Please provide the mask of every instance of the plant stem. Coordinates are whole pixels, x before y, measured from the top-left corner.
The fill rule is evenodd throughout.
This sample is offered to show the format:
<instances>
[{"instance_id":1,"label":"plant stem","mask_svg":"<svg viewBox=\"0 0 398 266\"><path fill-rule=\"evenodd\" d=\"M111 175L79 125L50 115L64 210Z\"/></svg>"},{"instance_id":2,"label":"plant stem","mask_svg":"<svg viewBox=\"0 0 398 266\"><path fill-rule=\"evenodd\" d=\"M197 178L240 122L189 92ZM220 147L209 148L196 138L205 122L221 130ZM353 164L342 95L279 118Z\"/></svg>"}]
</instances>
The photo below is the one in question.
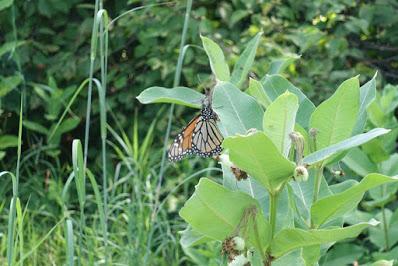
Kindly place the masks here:
<instances>
[{"instance_id":1,"label":"plant stem","mask_svg":"<svg viewBox=\"0 0 398 266\"><path fill-rule=\"evenodd\" d=\"M384 203L381 207L382 211L383 228L385 243L385 249L386 251L389 250L390 247L389 242L388 230L387 225L387 221L385 209ZM381 191L382 198L384 198L385 194L386 185L384 185L380 187Z\"/></svg>"},{"instance_id":2,"label":"plant stem","mask_svg":"<svg viewBox=\"0 0 398 266\"><path fill-rule=\"evenodd\" d=\"M384 204L382 207L382 208L383 228L385 241L385 250L388 251L389 249L389 241L388 232L386 216Z\"/></svg>"},{"instance_id":3,"label":"plant stem","mask_svg":"<svg viewBox=\"0 0 398 266\"><path fill-rule=\"evenodd\" d=\"M279 193L276 193L274 194L270 194L269 207L269 216L271 228L271 238L273 238L275 232L276 220L277 201Z\"/></svg>"},{"instance_id":4,"label":"plant stem","mask_svg":"<svg viewBox=\"0 0 398 266\"><path fill-rule=\"evenodd\" d=\"M277 209L277 202L279 194L279 192L275 192L273 193L269 193L269 218L271 229L270 236L271 234L271 239L273 239L275 233ZM272 258L270 253L270 249L268 248L266 256L265 255L264 265L269 266L270 266L272 262Z\"/></svg>"},{"instance_id":5,"label":"plant stem","mask_svg":"<svg viewBox=\"0 0 398 266\"><path fill-rule=\"evenodd\" d=\"M171 104L169 111L168 121L167 126L166 133L164 137L164 145L159 174L159 177L155 193L155 202L152 215L152 220L154 220L156 215L159 202L160 192L162 182L164 175L168 142L169 136L170 136L171 126L174 110L174 104ZM186 9L184 20L183 28L180 43L179 50L179 54L176 67L176 70L173 83L173 87L179 86L182 70L182 66L184 58L185 53L184 52L184 47L186 42L186 38L187 32L189 26L189 22L192 5L192 0L187 0Z\"/></svg>"},{"instance_id":6,"label":"plant stem","mask_svg":"<svg viewBox=\"0 0 398 266\"><path fill-rule=\"evenodd\" d=\"M313 196L312 203L315 203L318 199L319 194L320 190L321 182L322 182L323 172L324 167L323 166L319 166L321 167L317 168L315 179L314 187L313 192Z\"/></svg>"}]
</instances>

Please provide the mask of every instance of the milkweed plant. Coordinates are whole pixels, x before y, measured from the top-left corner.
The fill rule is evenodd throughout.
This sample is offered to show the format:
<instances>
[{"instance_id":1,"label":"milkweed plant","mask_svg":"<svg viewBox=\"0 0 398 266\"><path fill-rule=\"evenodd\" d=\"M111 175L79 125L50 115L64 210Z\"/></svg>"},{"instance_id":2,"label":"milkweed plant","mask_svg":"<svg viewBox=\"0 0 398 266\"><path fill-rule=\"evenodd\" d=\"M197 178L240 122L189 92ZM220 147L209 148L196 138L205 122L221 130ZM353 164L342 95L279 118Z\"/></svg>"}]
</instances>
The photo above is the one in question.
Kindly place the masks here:
<instances>
[{"instance_id":1,"label":"milkweed plant","mask_svg":"<svg viewBox=\"0 0 398 266\"><path fill-rule=\"evenodd\" d=\"M188 225L182 236L183 248L190 247L210 241L221 241L222 255L230 265L317 265L319 260L336 242L357 237L363 231L380 224L375 218L347 226L346 217L355 210L366 192L376 187L387 184L396 186L398 178L377 173L369 173L358 181L351 179L335 184L328 184L324 175L351 150L390 132L389 128L377 128L364 132L367 119L367 110L376 97L376 75L361 87L358 76L350 78L339 85L332 96L316 107L303 92L278 73L287 62L278 62L271 66L272 72L259 79L248 77L255 58L256 50L262 34L258 33L250 40L237 61L231 73L221 48L209 38L201 36L204 50L209 58L211 70L217 81L213 90L213 107L219 119L218 125L224 137L222 154L218 157L223 173L222 184L205 177L199 179L194 193L185 203L179 213ZM143 91L138 97L140 103L172 103L199 109L201 100L206 96L193 89L182 87L169 88L152 87Z\"/></svg>"}]
</instances>

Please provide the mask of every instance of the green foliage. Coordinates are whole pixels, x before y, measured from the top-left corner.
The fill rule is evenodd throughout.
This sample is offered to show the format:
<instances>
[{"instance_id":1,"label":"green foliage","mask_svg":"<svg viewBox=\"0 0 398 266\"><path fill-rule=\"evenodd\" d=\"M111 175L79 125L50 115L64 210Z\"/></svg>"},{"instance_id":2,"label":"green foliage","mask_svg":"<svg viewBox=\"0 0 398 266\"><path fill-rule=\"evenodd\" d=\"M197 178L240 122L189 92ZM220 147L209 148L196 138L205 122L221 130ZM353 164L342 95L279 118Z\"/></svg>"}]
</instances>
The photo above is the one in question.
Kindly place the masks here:
<instances>
[{"instance_id":1,"label":"green foliage","mask_svg":"<svg viewBox=\"0 0 398 266\"><path fill-rule=\"evenodd\" d=\"M201 101L203 100L204 96L196 91L185 87L178 87L170 89L166 88L156 87L152 87L142 92L137 98L140 102L144 104L153 103L161 103L159 102L168 103L173 103L183 105L190 107L199 108L201 107Z\"/></svg>"},{"instance_id":2,"label":"green foliage","mask_svg":"<svg viewBox=\"0 0 398 266\"><path fill-rule=\"evenodd\" d=\"M202 178L196 188L194 196L191 197L180 211L180 216L190 223L196 231L210 238L221 241L232 235L238 235L246 239L248 243L259 250L265 251L269 244L271 238L269 225L264 216L257 202L251 197L244 193L236 191L230 191L222 186L206 178Z\"/></svg>"},{"instance_id":3,"label":"green foliage","mask_svg":"<svg viewBox=\"0 0 398 266\"><path fill-rule=\"evenodd\" d=\"M388 183L397 184L397 178L374 173L367 175L358 183L352 180L333 186L329 185L324 178L324 167L344 157L350 149L375 141L377 137L385 135L391 130L377 128L365 133L355 135L355 130L363 130L367 115L366 110L374 100L374 78L360 89L358 77L351 78L343 82L332 96L315 108L311 101L297 88L280 76L266 76L262 84L252 80L247 91L255 96L255 100L228 82L218 82L214 89L214 108L220 117L220 126L226 138L223 143L225 153L221 161L225 179L233 178L228 167L232 166L244 171L249 175L249 191L243 183L232 191L206 179L201 179L194 194L186 203L180 213L181 217L195 229L195 234L191 236L189 247L214 239L222 241L224 249L230 238L236 235L240 228L240 221L247 220L246 213L250 210L250 206L268 206L263 212L268 213L267 220L262 221L268 229L266 233L260 234L258 220L248 229L253 235L247 237L248 249L254 248L256 254L261 257L264 263L277 263L299 257L308 265L314 264L328 251L319 247L328 243L329 248L337 241L356 237L366 228L379 226L379 222L374 220L356 223L343 227L345 215L355 210L367 191L372 195L372 190ZM212 70L215 76L220 76L220 69L215 69L218 60L224 61L224 57L211 55L215 51L222 55L221 48L217 48L215 43L207 40L213 50L205 49L213 66ZM302 163L315 169L310 174L311 183L305 179L293 181L293 174L300 167L301 171L308 171ZM292 137L298 121L311 128L308 133L304 128L299 129L305 136ZM284 217L284 222L278 220L285 209L296 210L293 214ZM259 127L257 120L262 114L260 104L266 108L263 118L263 128ZM254 192L262 189L268 191L268 197L258 197ZM265 243L254 243L251 239L261 238L270 239ZM306 205L307 214L297 210L301 204ZM304 146L309 146L308 154L304 159ZM294 187L298 188L303 197L298 198ZM300 256L290 252L298 249L302 250ZM311 191L312 195L304 196L302 190ZM180 99L185 96L181 94L167 102ZM252 196L247 198L240 190ZM277 222L285 225L277 228ZM237 177L237 183L243 182ZM227 254L234 254L225 249ZM160 88L156 93L162 93ZM302 181L302 186L296 183ZM291 223L284 223L290 219ZM186 238L183 243L187 245Z\"/></svg>"},{"instance_id":4,"label":"green foliage","mask_svg":"<svg viewBox=\"0 0 398 266\"><path fill-rule=\"evenodd\" d=\"M203 46L208 56L210 64L211 69L217 80L224 81L229 81L230 79L230 72L229 67L225 60L225 58L223 52L219 46L213 41L207 37L201 36Z\"/></svg>"},{"instance_id":5,"label":"green foliage","mask_svg":"<svg viewBox=\"0 0 398 266\"><path fill-rule=\"evenodd\" d=\"M171 128L164 118L164 107L139 105L134 100L136 96L144 103L164 102L200 108L203 88L213 87L212 71L218 80L214 93L213 107L221 119L220 127L225 137L247 139L256 128L262 143L278 158L284 158L293 168L300 146L286 138L293 127L304 137L304 154L311 163L308 182L297 182L283 176L275 185L279 188L276 206L262 183L253 176L246 180L237 181L230 168L233 162L240 165L242 154L235 161L224 154L221 160L225 196L248 193L257 207L259 226L276 221L274 234L301 236L309 241L303 245L291 240L283 247L296 249L272 261L272 265L313 265L320 259L321 265L365 264L390 265L396 257L396 195L398 187L394 182L370 189L352 211L344 211L345 215L327 221L318 229L311 228L311 206L357 187L361 178L375 172L390 176L398 175L396 147L398 132L395 110L398 104L397 87L386 83L397 83L397 6L394 0L352 1L213 1L195 1L190 16L185 46L179 50L186 1L146 7L135 12L131 8L156 1L106 1L86 2L80 0L64 1L47 0L31 1L0 0L0 146L2 169L16 169L0 173L0 265L10 262L31 265L93 265L97 263L147 265L191 264L208 265L226 264L220 256L220 244L194 230L183 234L182 246L178 247L178 233L185 225L176 212L192 192L196 178L219 170L214 163L195 159L159 169L165 137L187 121L183 108L177 107L175 113L178 119ZM370 80L359 89L358 102L348 96L340 118L349 122L344 133L338 120L331 124L318 123L332 137L330 126L337 126L339 137L322 147L317 146L308 131L315 106L333 94L338 84L359 73L358 84ZM351 241L326 244L337 239L318 235L317 231L344 230L366 224L373 216L382 223L363 231L363 236ZM93 93L92 118L86 117L87 87L88 82L100 89L100 94ZM88 127L90 131L89 151L83 155L83 148L73 139L82 138ZM299 101L282 113L289 114L284 120L275 119L276 114L295 95ZM106 24L108 14L116 18L102 39L100 20ZM261 265L262 255L254 251L251 265ZM329 106L320 117L328 119L337 111ZM182 64L181 87L173 88ZM229 152L249 152L235 144ZM263 78L247 80L248 72ZM86 158L91 170L82 171ZM106 10L97 13L100 2ZM269 215L272 208L278 209L276 215ZM320 201L311 202L317 193ZM317 131L323 143L323 132ZM268 253L266 240L262 245ZM99 22L93 31L93 21ZM378 69L378 81L373 73ZM274 124L278 131L269 130ZM156 89L142 91L150 86ZM349 107L358 114L348 112ZM186 94L178 92L182 87Z\"/></svg>"},{"instance_id":6,"label":"green foliage","mask_svg":"<svg viewBox=\"0 0 398 266\"><path fill-rule=\"evenodd\" d=\"M311 116L310 123L310 127L317 130L315 144L317 150L321 149L346 139L352 135L352 131L355 125L359 108L359 81L357 76L342 83L333 95L333 96L326 100L315 109Z\"/></svg>"},{"instance_id":7,"label":"green foliage","mask_svg":"<svg viewBox=\"0 0 398 266\"><path fill-rule=\"evenodd\" d=\"M317 245L339 241L343 239L352 238L357 236L366 228L370 226L375 226L379 223L374 220L367 223L359 223L353 226L335 229L328 229L308 230L308 231L300 229L286 229L279 232L275 237L271 245L271 253L276 257L280 257L285 254L292 250L302 247Z\"/></svg>"},{"instance_id":8,"label":"green foliage","mask_svg":"<svg viewBox=\"0 0 398 266\"><path fill-rule=\"evenodd\" d=\"M279 75L267 75L262 81L263 87L266 92L269 96L271 100L275 100L276 98L287 90L297 96L299 100L299 106L297 118L297 122L304 128L308 128L309 120L311 115L315 108L314 104L301 92L301 90L296 87L283 77Z\"/></svg>"},{"instance_id":9,"label":"green foliage","mask_svg":"<svg viewBox=\"0 0 398 266\"><path fill-rule=\"evenodd\" d=\"M227 122L223 124L221 129L223 130L226 136L234 135L238 133L243 134L252 128L257 129L262 129L262 123L263 111L261 107L252 97L241 91L235 86L228 82L220 82L214 87L213 102L214 109L220 118Z\"/></svg>"},{"instance_id":10,"label":"green foliage","mask_svg":"<svg viewBox=\"0 0 398 266\"><path fill-rule=\"evenodd\" d=\"M266 110L264 114L263 123L263 129L265 134L270 138L281 154L285 157L287 157L291 146L291 141L289 133L294 131L295 122L296 118L296 114L299 106L297 97L293 94L286 92L280 96L271 103Z\"/></svg>"},{"instance_id":11,"label":"green foliage","mask_svg":"<svg viewBox=\"0 0 398 266\"><path fill-rule=\"evenodd\" d=\"M258 181L272 193L279 191L287 180L293 176L294 164L283 157L281 153L269 137L268 137L262 131L244 136L236 136L230 137L224 140L223 145L224 148L229 150L230 159L236 166L245 171Z\"/></svg>"}]
</instances>

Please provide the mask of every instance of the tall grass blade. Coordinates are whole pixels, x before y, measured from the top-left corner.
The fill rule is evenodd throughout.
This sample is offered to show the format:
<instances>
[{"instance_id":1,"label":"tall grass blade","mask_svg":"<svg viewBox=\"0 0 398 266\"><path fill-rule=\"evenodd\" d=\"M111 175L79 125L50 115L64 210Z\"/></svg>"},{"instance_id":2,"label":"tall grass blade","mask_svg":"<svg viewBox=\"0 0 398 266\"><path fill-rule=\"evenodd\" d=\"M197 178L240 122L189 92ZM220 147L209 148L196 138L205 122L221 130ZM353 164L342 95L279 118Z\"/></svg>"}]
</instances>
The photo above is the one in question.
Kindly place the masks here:
<instances>
[{"instance_id":1,"label":"tall grass blade","mask_svg":"<svg viewBox=\"0 0 398 266\"><path fill-rule=\"evenodd\" d=\"M14 242L15 223L16 209L16 201L18 197L19 178L20 168L21 155L22 137L22 129L23 109L24 89L21 94L20 101L20 109L19 122L18 137L17 158L16 173L13 179L13 196L11 200L10 206L10 210L8 220L8 238L7 255L7 259L8 265L12 265L13 260L14 248L15 247ZM10 173L12 178L14 176Z\"/></svg>"},{"instance_id":2,"label":"tall grass blade","mask_svg":"<svg viewBox=\"0 0 398 266\"><path fill-rule=\"evenodd\" d=\"M73 231L73 225L71 220L67 218L66 223L66 234L65 236L67 245L66 247L66 251L67 265L70 266L74 266L74 250Z\"/></svg>"},{"instance_id":3,"label":"tall grass blade","mask_svg":"<svg viewBox=\"0 0 398 266\"><path fill-rule=\"evenodd\" d=\"M156 190L155 201L155 206L152 215L152 219L155 220L155 215L157 211L157 207L159 203L160 190L163 179L165 167L168 142L170 134L171 128L171 124L174 111L174 103L170 107L166 132L164 139L164 144L162 157L159 175L159 178ZM183 27L181 39L179 50L179 55L177 63L176 70L173 83L173 87L177 87L179 85L181 76L182 66L184 58L185 53L183 52L184 50L186 39L186 34L189 26L189 22L190 14L192 6L192 0L187 0L187 3Z\"/></svg>"},{"instance_id":4,"label":"tall grass blade","mask_svg":"<svg viewBox=\"0 0 398 266\"><path fill-rule=\"evenodd\" d=\"M85 176L84 162L81 141L75 138L72 143L72 156L73 172L75 177L75 181L77 189L80 211L79 239L79 258L83 257L83 241L84 237L85 219L85 212L84 212L86 196L85 185L86 185ZM79 264L81 263L81 259L79 259Z\"/></svg>"}]
</instances>

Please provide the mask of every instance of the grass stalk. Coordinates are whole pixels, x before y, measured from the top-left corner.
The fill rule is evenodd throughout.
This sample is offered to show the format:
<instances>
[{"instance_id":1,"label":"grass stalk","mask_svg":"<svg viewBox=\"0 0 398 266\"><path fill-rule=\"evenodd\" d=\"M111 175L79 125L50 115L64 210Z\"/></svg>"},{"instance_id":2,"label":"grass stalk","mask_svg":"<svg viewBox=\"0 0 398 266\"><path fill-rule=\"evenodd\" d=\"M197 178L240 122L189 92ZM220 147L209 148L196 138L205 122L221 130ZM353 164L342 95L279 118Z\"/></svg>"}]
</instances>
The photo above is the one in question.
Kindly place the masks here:
<instances>
[{"instance_id":1,"label":"grass stalk","mask_svg":"<svg viewBox=\"0 0 398 266\"><path fill-rule=\"evenodd\" d=\"M106 117L106 91L107 65L108 43L108 32L105 28L105 25L109 25L108 24L107 14L105 9L103 13L99 12L100 18L99 22L100 30L100 54L101 76L101 90L99 94L100 104L100 123L101 133L102 167L103 200L104 216L103 230L103 234L105 249L105 265L109 265L108 230L108 203L107 180L106 155L106 139L107 131L106 124L107 126ZM100 11L103 11L102 3L100 3Z\"/></svg>"},{"instance_id":2,"label":"grass stalk","mask_svg":"<svg viewBox=\"0 0 398 266\"><path fill-rule=\"evenodd\" d=\"M86 109L85 133L84 138L84 148L83 157L84 155L83 163L84 167L83 174L85 178L85 175L87 164L88 148L90 129L90 121L91 109L92 95L94 71L94 66L96 58L96 50L97 46L98 34L96 22L97 12L98 14L100 4L100 0L95 0L94 15L94 20L92 30L90 48L90 63L89 72L87 100ZM83 247L82 239L84 238L82 225L83 227L85 222L84 219L84 208L80 207L80 211L79 246L78 266L80 266L81 262Z\"/></svg>"},{"instance_id":3,"label":"grass stalk","mask_svg":"<svg viewBox=\"0 0 398 266\"><path fill-rule=\"evenodd\" d=\"M67 265L70 266L74 266L74 250L73 231L73 225L71 220L67 218L65 228L66 226L66 231L65 229L66 235L65 235L67 246L66 253L66 257Z\"/></svg>"},{"instance_id":4,"label":"grass stalk","mask_svg":"<svg viewBox=\"0 0 398 266\"><path fill-rule=\"evenodd\" d=\"M10 206L10 210L8 220L8 236L7 255L7 259L8 265L13 265L14 251L15 246L14 243L15 226L16 210L16 203L18 199L19 180L20 166L21 157L22 135L22 127L23 109L24 89L21 94L20 101L19 127L18 132L17 160L15 177L13 187L13 196L11 200Z\"/></svg>"},{"instance_id":5,"label":"grass stalk","mask_svg":"<svg viewBox=\"0 0 398 266\"><path fill-rule=\"evenodd\" d=\"M160 167L159 178L155 194L155 202L152 217L153 221L156 217L157 209L159 202L160 190L164 175L166 159L167 150L168 144L168 140L170 135L172 118L173 118L174 109L175 105L171 104L169 111L166 133L164 137L164 144L162 158ZM173 87L179 86L180 82L183 62L185 53L184 49L186 41L186 36L189 25L189 21L192 5L192 0L187 0L186 9L184 20L183 28L181 38L179 50L179 54L177 62L176 70L173 83Z\"/></svg>"},{"instance_id":6,"label":"grass stalk","mask_svg":"<svg viewBox=\"0 0 398 266\"><path fill-rule=\"evenodd\" d=\"M92 100L93 76L94 78L94 66L96 57L97 49L98 32L96 23L96 19L99 8L100 0L96 0L95 2L94 17L94 21L92 29L91 41L90 48L90 60L89 77L88 92L87 96L86 113L85 134L84 141L84 163L85 169L87 166L87 161L88 147L90 127L91 104Z\"/></svg>"}]
</instances>

